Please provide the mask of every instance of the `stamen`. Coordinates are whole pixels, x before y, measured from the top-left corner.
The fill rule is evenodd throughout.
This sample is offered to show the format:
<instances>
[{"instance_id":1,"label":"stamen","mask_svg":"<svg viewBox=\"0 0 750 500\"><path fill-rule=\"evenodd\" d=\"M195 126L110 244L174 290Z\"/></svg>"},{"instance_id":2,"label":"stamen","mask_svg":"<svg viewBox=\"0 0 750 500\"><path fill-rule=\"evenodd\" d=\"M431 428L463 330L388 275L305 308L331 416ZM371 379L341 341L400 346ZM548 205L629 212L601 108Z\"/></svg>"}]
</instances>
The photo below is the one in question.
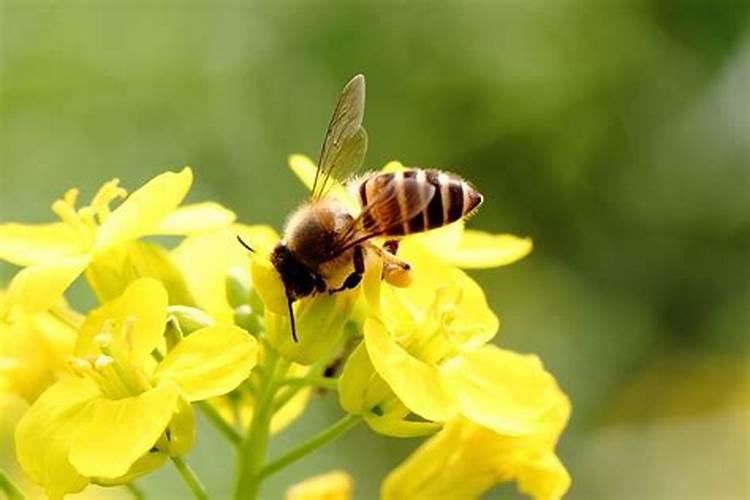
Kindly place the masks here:
<instances>
[{"instance_id":1,"label":"stamen","mask_svg":"<svg viewBox=\"0 0 750 500\"><path fill-rule=\"evenodd\" d=\"M60 218L62 222L69 224L75 227L81 227L81 222L79 216L72 205L61 199L54 202L51 207L52 211Z\"/></svg>"},{"instance_id":2,"label":"stamen","mask_svg":"<svg viewBox=\"0 0 750 500\"><path fill-rule=\"evenodd\" d=\"M103 331L94 337L94 342L101 348L106 348L111 344L112 340L112 335L107 331Z\"/></svg>"},{"instance_id":3,"label":"stamen","mask_svg":"<svg viewBox=\"0 0 750 500\"><path fill-rule=\"evenodd\" d=\"M96 220L94 216L94 212L91 207L82 207L78 212L79 218L87 227L95 230L97 226Z\"/></svg>"},{"instance_id":4,"label":"stamen","mask_svg":"<svg viewBox=\"0 0 750 500\"><path fill-rule=\"evenodd\" d=\"M137 318L131 315L126 318L122 326L121 330L122 336L125 340L129 351L132 351L133 344L132 339L132 334Z\"/></svg>"},{"instance_id":5,"label":"stamen","mask_svg":"<svg viewBox=\"0 0 750 500\"><path fill-rule=\"evenodd\" d=\"M76 202L80 191L76 188L72 188L64 193L62 200L73 208L75 208Z\"/></svg>"},{"instance_id":6,"label":"stamen","mask_svg":"<svg viewBox=\"0 0 750 500\"><path fill-rule=\"evenodd\" d=\"M81 375L92 368L90 361L84 358L71 356L66 359L68 363L71 367L77 374Z\"/></svg>"},{"instance_id":7,"label":"stamen","mask_svg":"<svg viewBox=\"0 0 750 500\"><path fill-rule=\"evenodd\" d=\"M91 206L98 219L99 224L102 224L108 218L111 213L110 206L111 202L118 198L125 198L127 195L127 191L119 186L119 179L116 178L103 185L92 199Z\"/></svg>"},{"instance_id":8,"label":"stamen","mask_svg":"<svg viewBox=\"0 0 750 500\"><path fill-rule=\"evenodd\" d=\"M114 359L107 355L100 355L95 359L94 365L97 370L101 370L108 366L112 365L114 363Z\"/></svg>"}]
</instances>

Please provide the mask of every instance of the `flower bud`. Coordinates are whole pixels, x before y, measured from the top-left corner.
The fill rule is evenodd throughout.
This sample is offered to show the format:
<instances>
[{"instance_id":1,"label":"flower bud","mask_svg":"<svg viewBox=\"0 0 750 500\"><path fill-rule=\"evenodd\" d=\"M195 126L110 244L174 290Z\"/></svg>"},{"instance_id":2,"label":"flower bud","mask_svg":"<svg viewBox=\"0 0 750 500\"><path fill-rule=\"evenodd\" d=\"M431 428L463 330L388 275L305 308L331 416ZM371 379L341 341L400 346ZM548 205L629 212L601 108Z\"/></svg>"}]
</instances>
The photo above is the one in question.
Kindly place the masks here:
<instances>
[{"instance_id":1,"label":"flower bud","mask_svg":"<svg viewBox=\"0 0 750 500\"><path fill-rule=\"evenodd\" d=\"M192 307L180 305L168 306L168 314L176 319L182 332L187 335L197 330L215 325L213 318L200 309Z\"/></svg>"},{"instance_id":2,"label":"flower bud","mask_svg":"<svg viewBox=\"0 0 750 500\"><path fill-rule=\"evenodd\" d=\"M237 308L243 305L248 304L252 287L250 276L248 270L242 267L232 267L227 271L225 284L227 300L233 308Z\"/></svg>"}]
</instances>

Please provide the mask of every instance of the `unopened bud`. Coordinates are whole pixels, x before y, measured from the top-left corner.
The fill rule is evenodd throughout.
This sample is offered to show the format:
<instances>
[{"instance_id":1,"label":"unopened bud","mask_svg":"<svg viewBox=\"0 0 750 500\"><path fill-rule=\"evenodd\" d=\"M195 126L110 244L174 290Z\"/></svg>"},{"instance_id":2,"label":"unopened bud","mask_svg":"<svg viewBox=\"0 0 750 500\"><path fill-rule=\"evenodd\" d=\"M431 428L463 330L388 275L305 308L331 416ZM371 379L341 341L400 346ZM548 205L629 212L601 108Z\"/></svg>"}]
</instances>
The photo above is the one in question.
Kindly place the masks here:
<instances>
[{"instance_id":1,"label":"unopened bud","mask_svg":"<svg viewBox=\"0 0 750 500\"><path fill-rule=\"evenodd\" d=\"M251 290L251 282L249 270L241 267L233 267L227 272L225 284L227 300L233 308L237 308L248 303Z\"/></svg>"},{"instance_id":2,"label":"unopened bud","mask_svg":"<svg viewBox=\"0 0 750 500\"><path fill-rule=\"evenodd\" d=\"M214 325L214 319L202 310L197 308L179 305L168 306L168 314L177 321L183 334L188 335L194 331Z\"/></svg>"}]
</instances>

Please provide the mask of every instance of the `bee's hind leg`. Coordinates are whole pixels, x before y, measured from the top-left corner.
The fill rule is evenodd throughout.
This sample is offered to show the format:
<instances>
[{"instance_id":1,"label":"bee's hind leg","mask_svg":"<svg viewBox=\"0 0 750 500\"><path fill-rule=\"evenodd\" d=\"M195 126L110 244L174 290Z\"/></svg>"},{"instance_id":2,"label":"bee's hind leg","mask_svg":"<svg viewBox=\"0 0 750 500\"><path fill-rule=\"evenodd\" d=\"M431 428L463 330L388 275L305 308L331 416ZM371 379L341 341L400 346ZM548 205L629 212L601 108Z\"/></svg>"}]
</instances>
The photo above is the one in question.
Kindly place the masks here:
<instances>
[{"instance_id":1,"label":"bee's hind leg","mask_svg":"<svg viewBox=\"0 0 750 500\"><path fill-rule=\"evenodd\" d=\"M388 240L381 248L373 244L369 244L368 248L372 249L383 261L383 270L381 278L393 286L401 288L408 287L412 282L411 265L401 258L395 255L395 252L398 248L398 240Z\"/></svg>"},{"instance_id":2,"label":"bee's hind leg","mask_svg":"<svg viewBox=\"0 0 750 500\"><path fill-rule=\"evenodd\" d=\"M355 288L361 281L365 271L365 266L363 248L358 245L354 247L353 254L353 259L354 271L348 275L341 286L337 288L328 290L330 295L344 290Z\"/></svg>"}]
</instances>

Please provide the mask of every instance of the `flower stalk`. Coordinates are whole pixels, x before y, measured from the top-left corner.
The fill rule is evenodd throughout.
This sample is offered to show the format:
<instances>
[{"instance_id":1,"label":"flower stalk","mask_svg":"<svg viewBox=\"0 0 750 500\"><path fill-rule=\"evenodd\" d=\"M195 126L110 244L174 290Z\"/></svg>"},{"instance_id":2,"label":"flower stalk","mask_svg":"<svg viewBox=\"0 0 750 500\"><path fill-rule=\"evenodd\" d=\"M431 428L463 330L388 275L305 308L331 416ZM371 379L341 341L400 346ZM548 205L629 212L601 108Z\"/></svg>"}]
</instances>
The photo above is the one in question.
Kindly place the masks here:
<instances>
[{"instance_id":1,"label":"flower stalk","mask_svg":"<svg viewBox=\"0 0 750 500\"><path fill-rule=\"evenodd\" d=\"M310 453L340 437L356 425L362 420L360 415L347 414L332 425L317 434L299 446L289 451L280 457L272 461L262 468L259 474L261 478L265 478L281 470Z\"/></svg>"},{"instance_id":2,"label":"flower stalk","mask_svg":"<svg viewBox=\"0 0 750 500\"><path fill-rule=\"evenodd\" d=\"M270 426L274 411L274 398L280 382L277 378L277 373L285 373L289 365L289 361L283 360L274 349L266 345L264 365L261 376L257 402L247 435L240 449L238 469L238 479L235 494L237 500L252 500L258 497L260 487L262 479L260 472L266 460L270 435Z\"/></svg>"},{"instance_id":3,"label":"flower stalk","mask_svg":"<svg viewBox=\"0 0 750 500\"><path fill-rule=\"evenodd\" d=\"M5 496L10 500L23 500L25 497L19 488L10 478L4 471L0 470L0 491L4 492Z\"/></svg>"},{"instance_id":4,"label":"flower stalk","mask_svg":"<svg viewBox=\"0 0 750 500\"><path fill-rule=\"evenodd\" d=\"M191 467L180 457L171 457L172 461L179 473L181 477L192 493L197 500L207 500L208 498L205 488L201 481Z\"/></svg>"}]
</instances>

